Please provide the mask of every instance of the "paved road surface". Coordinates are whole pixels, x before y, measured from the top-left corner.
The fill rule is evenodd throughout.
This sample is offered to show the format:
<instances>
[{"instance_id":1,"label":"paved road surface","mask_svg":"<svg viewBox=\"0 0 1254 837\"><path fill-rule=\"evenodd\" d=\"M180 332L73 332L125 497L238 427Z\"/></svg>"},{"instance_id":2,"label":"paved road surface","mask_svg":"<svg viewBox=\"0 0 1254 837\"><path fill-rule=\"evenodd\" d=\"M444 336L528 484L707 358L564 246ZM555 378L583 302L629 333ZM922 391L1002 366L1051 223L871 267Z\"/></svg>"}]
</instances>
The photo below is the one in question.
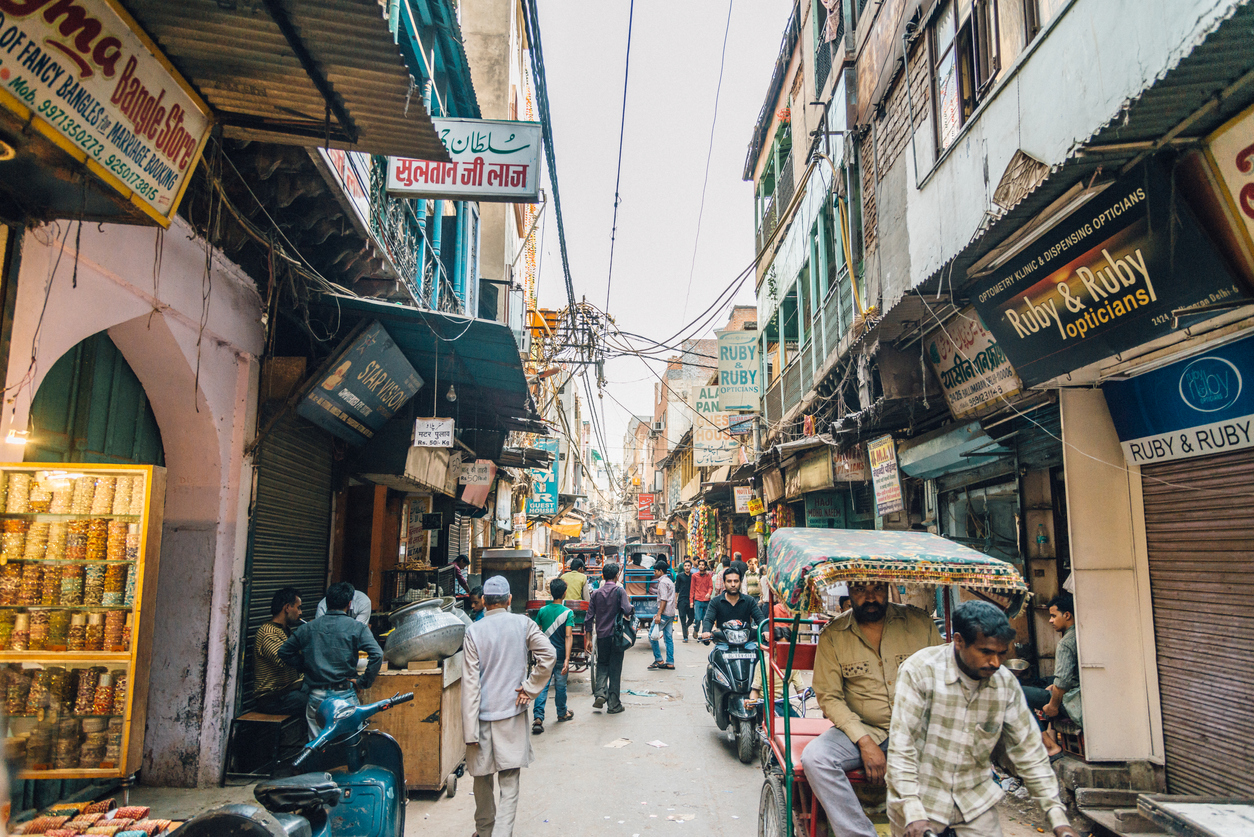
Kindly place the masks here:
<instances>
[{"instance_id":1,"label":"paved road surface","mask_svg":"<svg viewBox=\"0 0 1254 837\"><path fill-rule=\"evenodd\" d=\"M547 732L532 738L537 760L522 773L517 837L544 837L548 835L614 835L620 837L671 835L698 837L756 835L758 803L763 776L759 764L741 765L727 736L719 732L705 709L701 685L708 649L697 642L676 643L676 671L668 672L647 671L652 655L643 639L626 654L623 678L625 712L611 717L593 709L588 674L572 675L569 698L575 719L554 725L553 695L549 697ZM468 776L461 781L454 799L426 794L412 796L408 810L407 836L434 834L467 837L474 833L472 784ZM1003 813L1005 837L1039 837L1036 828L1012 821ZM605 745L622 737L632 742L619 749L607 749ZM650 741L665 742L664 749L647 745ZM627 689L656 696L626 694Z\"/></svg>"}]
</instances>

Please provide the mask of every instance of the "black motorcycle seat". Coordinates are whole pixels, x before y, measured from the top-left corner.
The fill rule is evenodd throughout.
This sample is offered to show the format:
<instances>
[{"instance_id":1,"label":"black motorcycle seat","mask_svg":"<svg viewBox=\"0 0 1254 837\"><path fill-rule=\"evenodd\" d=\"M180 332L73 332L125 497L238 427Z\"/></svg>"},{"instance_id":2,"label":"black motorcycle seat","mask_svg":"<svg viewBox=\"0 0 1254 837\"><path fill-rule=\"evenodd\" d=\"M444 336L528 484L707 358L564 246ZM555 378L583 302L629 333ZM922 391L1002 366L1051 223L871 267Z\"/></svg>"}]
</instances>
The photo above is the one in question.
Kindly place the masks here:
<instances>
[{"instance_id":1,"label":"black motorcycle seat","mask_svg":"<svg viewBox=\"0 0 1254 837\"><path fill-rule=\"evenodd\" d=\"M328 772L312 772L261 783L254 788L254 796L268 811L282 813L292 813L315 807L338 805L341 795L341 790Z\"/></svg>"}]
</instances>

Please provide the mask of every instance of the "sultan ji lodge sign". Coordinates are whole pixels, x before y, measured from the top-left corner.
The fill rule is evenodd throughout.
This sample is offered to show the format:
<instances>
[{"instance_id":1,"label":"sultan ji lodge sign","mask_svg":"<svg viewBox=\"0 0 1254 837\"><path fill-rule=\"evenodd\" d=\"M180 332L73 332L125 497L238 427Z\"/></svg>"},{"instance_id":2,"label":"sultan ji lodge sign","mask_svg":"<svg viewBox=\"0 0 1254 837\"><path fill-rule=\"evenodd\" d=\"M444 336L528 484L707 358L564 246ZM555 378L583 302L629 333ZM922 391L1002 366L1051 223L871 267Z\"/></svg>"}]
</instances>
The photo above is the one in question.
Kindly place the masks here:
<instances>
[{"instance_id":1,"label":"sultan ji lodge sign","mask_svg":"<svg viewBox=\"0 0 1254 837\"><path fill-rule=\"evenodd\" d=\"M1243 295L1229 270L1207 240L1187 206L1177 198L1173 206L1168 175L1148 163L1115 182L1044 234L974 288L973 301L981 318L1025 385L1030 387L1169 333L1174 329L1172 311L1236 299Z\"/></svg>"},{"instance_id":2,"label":"sultan ji lodge sign","mask_svg":"<svg viewBox=\"0 0 1254 837\"><path fill-rule=\"evenodd\" d=\"M450 163L394 156L388 160L387 192L404 197L531 203L538 199L540 176L541 131L539 123L464 119L432 119L433 124L451 158Z\"/></svg>"}]
</instances>

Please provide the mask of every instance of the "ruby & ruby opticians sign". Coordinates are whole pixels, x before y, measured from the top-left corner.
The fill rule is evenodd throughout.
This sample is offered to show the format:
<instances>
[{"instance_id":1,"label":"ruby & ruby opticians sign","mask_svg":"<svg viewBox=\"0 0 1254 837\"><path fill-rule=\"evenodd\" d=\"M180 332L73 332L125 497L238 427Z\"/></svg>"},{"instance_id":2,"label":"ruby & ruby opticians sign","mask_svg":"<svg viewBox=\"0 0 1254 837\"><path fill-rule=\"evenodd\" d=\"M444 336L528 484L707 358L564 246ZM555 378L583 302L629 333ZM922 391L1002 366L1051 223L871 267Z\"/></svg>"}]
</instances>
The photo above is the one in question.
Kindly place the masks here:
<instances>
[{"instance_id":1,"label":"ruby & ruby opticians sign","mask_svg":"<svg viewBox=\"0 0 1254 837\"><path fill-rule=\"evenodd\" d=\"M387 191L391 194L410 197L462 200L499 201L530 203L538 199L540 176L541 129L539 123L464 119L432 119L433 124L451 157L449 163L394 156L388 159Z\"/></svg>"},{"instance_id":2,"label":"ruby & ruby opticians sign","mask_svg":"<svg viewBox=\"0 0 1254 837\"><path fill-rule=\"evenodd\" d=\"M0 104L58 145L159 223L168 226L202 151L213 121L207 107L115 0L0 0Z\"/></svg>"},{"instance_id":3,"label":"ruby & ruby opticians sign","mask_svg":"<svg viewBox=\"0 0 1254 837\"><path fill-rule=\"evenodd\" d=\"M1172 197L1169 176L1152 163L1138 167L1066 217L1006 265L974 286L972 299L982 319L1026 387L1035 385L1172 332L1176 327L1172 311L1234 300L1244 295L1227 266L1211 246L1187 206Z\"/></svg>"}]
</instances>

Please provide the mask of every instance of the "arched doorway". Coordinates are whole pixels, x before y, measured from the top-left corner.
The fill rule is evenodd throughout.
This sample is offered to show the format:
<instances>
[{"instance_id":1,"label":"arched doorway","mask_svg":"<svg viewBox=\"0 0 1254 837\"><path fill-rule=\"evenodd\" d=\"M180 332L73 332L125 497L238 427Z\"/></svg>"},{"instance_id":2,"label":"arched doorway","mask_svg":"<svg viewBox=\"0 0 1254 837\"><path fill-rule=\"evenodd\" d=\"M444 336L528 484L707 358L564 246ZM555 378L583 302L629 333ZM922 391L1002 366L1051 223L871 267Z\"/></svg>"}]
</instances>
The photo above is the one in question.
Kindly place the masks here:
<instances>
[{"instance_id":1,"label":"arched doorway","mask_svg":"<svg viewBox=\"0 0 1254 837\"><path fill-rule=\"evenodd\" d=\"M48 372L34 397L30 412L30 440L25 449L25 462L80 462L165 465L164 450L158 425L142 384L106 332L102 331L81 342L60 358Z\"/></svg>"}]
</instances>

